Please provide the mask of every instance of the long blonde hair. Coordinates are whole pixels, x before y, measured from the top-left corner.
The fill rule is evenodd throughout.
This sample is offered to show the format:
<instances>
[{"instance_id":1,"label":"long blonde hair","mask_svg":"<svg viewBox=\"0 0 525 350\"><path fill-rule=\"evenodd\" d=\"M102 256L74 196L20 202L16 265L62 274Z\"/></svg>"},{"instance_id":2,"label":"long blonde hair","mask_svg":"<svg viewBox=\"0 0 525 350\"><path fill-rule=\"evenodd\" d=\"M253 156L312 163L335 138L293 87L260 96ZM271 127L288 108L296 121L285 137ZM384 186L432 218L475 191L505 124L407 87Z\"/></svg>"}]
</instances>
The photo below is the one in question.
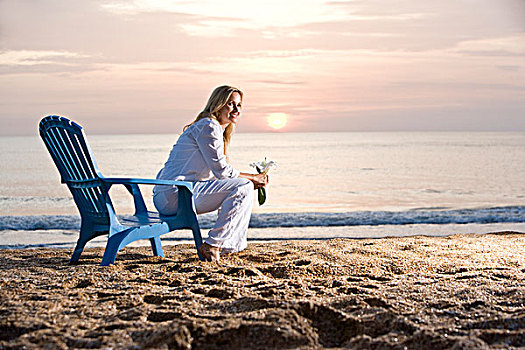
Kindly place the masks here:
<instances>
[{"instance_id":1,"label":"long blonde hair","mask_svg":"<svg viewBox=\"0 0 525 350\"><path fill-rule=\"evenodd\" d=\"M185 130L192 125L198 121L205 118L210 118L218 121L219 112L228 102L232 94L235 92L239 93L241 98L241 103L243 98L243 92L238 88L226 85L218 87L214 89L209 98L204 110L201 111L193 122L185 126L183 130ZM225 129L223 133L224 149L224 153L227 157L227 153L234 128L233 123L230 123Z\"/></svg>"}]
</instances>

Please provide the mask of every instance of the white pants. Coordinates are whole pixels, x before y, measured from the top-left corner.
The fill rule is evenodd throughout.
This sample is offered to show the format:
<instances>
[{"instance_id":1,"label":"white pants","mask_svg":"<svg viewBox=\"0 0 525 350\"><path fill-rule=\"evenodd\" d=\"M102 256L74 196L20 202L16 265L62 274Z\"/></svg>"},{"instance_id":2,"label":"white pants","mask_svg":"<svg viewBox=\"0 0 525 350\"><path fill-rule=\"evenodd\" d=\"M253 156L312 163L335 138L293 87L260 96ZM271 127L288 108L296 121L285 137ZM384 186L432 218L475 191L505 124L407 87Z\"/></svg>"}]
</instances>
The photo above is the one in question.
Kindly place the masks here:
<instances>
[{"instance_id":1,"label":"white pants","mask_svg":"<svg viewBox=\"0 0 525 350\"><path fill-rule=\"evenodd\" d=\"M209 233L205 242L212 246L219 247L225 252L237 252L246 248L247 244L247 232L253 205L254 187L251 181L243 178L232 178L226 179L194 182L193 197L198 215L219 209L218 218L216 223ZM177 189L173 188L166 191L155 193L153 200L155 206L159 212L164 215L172 215L176 214L178 203Z\"/></svg>"}]
</instances>

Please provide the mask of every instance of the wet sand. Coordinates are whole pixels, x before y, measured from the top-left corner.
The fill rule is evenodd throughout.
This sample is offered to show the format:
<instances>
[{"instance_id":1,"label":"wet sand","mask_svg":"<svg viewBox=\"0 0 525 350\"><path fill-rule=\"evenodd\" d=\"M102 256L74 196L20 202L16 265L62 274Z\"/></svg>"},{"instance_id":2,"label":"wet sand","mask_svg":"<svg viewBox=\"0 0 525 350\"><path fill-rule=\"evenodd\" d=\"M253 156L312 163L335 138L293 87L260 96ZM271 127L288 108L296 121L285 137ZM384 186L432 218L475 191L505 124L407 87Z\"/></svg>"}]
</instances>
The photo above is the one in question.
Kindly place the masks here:
<instances>
[{"instance_id":1,"label":"wet sand","mask_svg":"<svg viewBox=\"0 0 525 350\"><path fill-rule=\"evenodd\" d=\"M0 250L0 349L141 348L209 349L338 348L373 349L387 348L464 349L512 348L525 347L525 234L505 232L496 234L393 238L362 240L297 241L252 244L240 254L223 256L221 264L199 262L191 245L165 246L166 258L151 257L150 250L144 247L125 248L118 256L115 266L100 267L102 248L87 249L78 265L68 266L70 251L65 249Z\"/></svg>"}]
</instances>

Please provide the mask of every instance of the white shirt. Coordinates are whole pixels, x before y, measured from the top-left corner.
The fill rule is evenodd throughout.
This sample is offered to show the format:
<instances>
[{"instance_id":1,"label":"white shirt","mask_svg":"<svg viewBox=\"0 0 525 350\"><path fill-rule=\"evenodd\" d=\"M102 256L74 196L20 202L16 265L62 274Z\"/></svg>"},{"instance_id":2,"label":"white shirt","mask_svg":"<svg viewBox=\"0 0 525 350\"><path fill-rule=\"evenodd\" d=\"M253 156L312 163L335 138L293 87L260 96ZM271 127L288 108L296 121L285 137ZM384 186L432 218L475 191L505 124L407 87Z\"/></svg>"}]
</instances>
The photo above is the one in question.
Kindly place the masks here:
<instances>
[{"instance_id":1,"label":"white shirt","mask_svg":"<svg viewBox=\"0 0 525 350\"><path fill-rule=\"evenodd\" d=\"M164 166L157 175L157 179L167 180L188 181L192 182L216 179L233 178L238 177L240 172L228 164L224 152L223 130L218 121L210 118L203 118L186 129L176 142L171 151L168 159ZM157 186L154 187L153 193L157 193L163 191L170 190L172 186Z\"/></svg>"}]
</instances>

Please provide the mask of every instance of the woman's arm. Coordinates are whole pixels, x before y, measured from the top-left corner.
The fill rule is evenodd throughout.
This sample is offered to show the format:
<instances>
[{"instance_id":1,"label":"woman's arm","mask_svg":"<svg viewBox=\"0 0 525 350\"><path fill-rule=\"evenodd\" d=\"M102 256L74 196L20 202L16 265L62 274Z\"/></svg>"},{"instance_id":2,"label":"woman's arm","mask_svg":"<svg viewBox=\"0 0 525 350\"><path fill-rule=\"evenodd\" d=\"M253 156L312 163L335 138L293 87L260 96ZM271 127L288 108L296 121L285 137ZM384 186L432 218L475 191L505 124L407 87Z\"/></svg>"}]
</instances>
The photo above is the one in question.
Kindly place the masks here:
<instances>
[{"instance_id":1,"label":"woman's arm","mask_svg":"<svg viewBox=\"0 0 525 350\"><path fill-rule=\"evenodd\" d=\"M226 157L224 154L224 146L222 138L222 130L219 125L210 120L208 124L203 125L203 126L199 133L194 136L197 144L201 152L206 163L217 179L239 177L245 178L253 182L255 190L268 184L268 174L259 174L241 173L226 162Z\"/></svg>"},{"instance_id":2,"label":"woman's arm","mask_svg":"<svg viewBox=\"0 0 525 350\"><path fill-rule=\"evenodd\" d=\"M267 174L258 174L242 173L242 171L239 175L240 178L245 178L253 182L255 190L261 187L265 187L268 183L269 182L269 178Z\"/></svg>"},{"instance_id":3,"label":"woman's arm","mask_svg":"<svg viewBox=\"0 0 525 350\"><path fill-rule=\"evenodd\" d=\"M201 121L194 130L193 136L206 164L213 174L217 179L232 178L238 177L239 171L235 169L227 163L225 154L224 153L224 147L222 129L219 123L210 119Z\"/></svg>"}]
</instances>

